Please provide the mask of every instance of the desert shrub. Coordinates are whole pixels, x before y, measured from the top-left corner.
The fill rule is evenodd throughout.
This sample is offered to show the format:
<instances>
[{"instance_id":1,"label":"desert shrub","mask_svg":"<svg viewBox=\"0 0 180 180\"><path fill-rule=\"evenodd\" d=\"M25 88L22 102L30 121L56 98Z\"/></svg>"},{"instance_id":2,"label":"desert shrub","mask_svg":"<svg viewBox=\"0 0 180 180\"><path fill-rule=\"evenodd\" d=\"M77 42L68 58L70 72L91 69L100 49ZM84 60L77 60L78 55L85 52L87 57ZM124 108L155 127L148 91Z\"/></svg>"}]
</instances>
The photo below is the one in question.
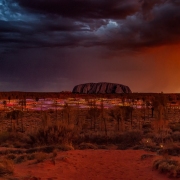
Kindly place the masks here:
<instances>
[{"instance_id":1,"label":"desert shrub","mask_svg":"<svg viewBox=\"0 0 180 180\"><path fill-rule=\"evenodd\" d=\"M109 148L105 145L98 145L98 149L107 149Z\"/></svg>"},{"instance_id":2,"label":"desert shrub","mask_svg":"<svg viewBox=\"0 0 180 180\"><path fill-rule=\"evenodd\" d=\"M53 152L56 147L54 146L41 146L43 147L35 148L33 149L35 150L34 153L35 151L42 152L49 153Z\"/></svg>"},{"instance_id":3,"label":"desert shrub","mask_svg":"<svg viewBox=\"0 0 180 180\"><path fill-rule=\"evenodd\" d=\"M9 175L9 174L13 174L14 170L14 168L13 161L8 159L4 159L0 161L0 176Z\"/></svg>"},{"instance_id":4,"label":"desert shrub","mask_svg":"<svg viewBox=\"0 0 180 180\"><path fill-rule=\"evenodd\" d=\"M141 144L145 147L151 148L156 146L156 144L152 139L148 138L144 138L141 140Z\"/></svg>"},{"instance_id":5,"label":"desert shrub","mask_svg":"<svg viewBox=\"0 0 180 180\"><path fill-rule=\"evenodd\" d=\"M35 158L37 162L38 163L42 162L50 156L46 153L42 152L36 152L34 155Z\"/></svg>"},{"instance_id":6,"label":"desert shrub","mask_svg":"<svg viewBox=\"0 0 180 180\"><path fill-rule=\"evenodd\" d=\"M147 124L143 124L142 127L144 129L152 129L152 125L149 123L145 123Z\"/></svg>"},{"instance_id":7,"label":"desert shrub","mask_svg":"<svg viewBox=\"0 0 180 180\"><path fill-rule=\"evenodd\" d=\"M16 157L16 155L14 154L9 154L5 157L8 159L14 160Z\"/></svg>"},{"instance_id":8,"label":"desert shrub","mask_svg":"<svg viewBox=\"0 0 180 180\"><path fill-rule=\"evenodd\" d=\"M21 142L18 140L13 142L13 147L18 148L25 148L30 147L25 143Z\"/></svg>"},{"instance_id":9,"label":"desert shrub","mask_svg":"<svg viewBox=\"0 0 180 180\"><path fill-rule=\"evenodd\" d=\"M167 143L169 144L165 144L163 148L159 150L159 154L163 154L162 155L166 153L166 154L174 156L176 156L180 154L180 146L178 144L174 143Z\"/></svg>"},{"instance_id":10,"label":"desert shrub","mask_svg":"<svg viewBox=\"0 0 180 180\"><path fill-rule=\"evenodd\" d=\"M137 144L139 144L139 143L142 139L143 138L143 134L142 131L136 130L132 130L134 131L129 131L124 133L123 135L123 139L122 143L127 145L131 147Z\"/></svg>"},{"instance_id":11,"label":"desert shrub","mask_svg":"<svg viewBox=\"0 0 180 180\"><path fill-rule=\"evenodd\" d=\"M171 177L179 177L180 175L180 165L178 161L170 159L164 158L166 159L162 158L164 159L159 159L155 160L153 164L153 168L156 169L162 173L166 173L167 174Z\"/></svg>"},{"instance_id":12,"label":"desert shrub","mask_svg":"<svg viewBox=\"0 0 180 180\"><path fill-rule=\"evenodd\" d=\"M90 137L90 142L98 144L103 144L107 143L110 139L110 136L103 135L105 134L103 133L104 134L99 133L99 134L92 135L92 137ZM86 142L88 142L87 140Z\"/></svg>"},{"instance_id":13,"label":"desert shrub","mask_svg":"<svg viewBox=\"0 0 180 180\"><path fill-rule=\"evenodd\" d=\"M121 141L120 142L118 146L118 149L124 150L129 148L132 147L139 145L140 145L140 141L142 140L143 136L143 135L142 131L138 130L132 130L134 131L129 131L122 134L120 136Z\"/></svg>"},{"instance_id":14,"label":"desert shrub","mask_svg":"<svg viewBox=\"0 0 180 180\"><path fill-rule=\"evenodd\" d=\"M14 160L15 163L21 163L27 160L27 155L19 155L21 156L17 156Z\"/></svg>"},{"instance_id":15,"label":"desert shrub","mask_svg":"<svg viewBox=\"0 0 180 180\"><path fill-rule=\"evenodd\" d=\"M9 132L5 131L7 132L1 132L0 135L0 144L4 146L7 144L8 147L11 146L19 148L21 147L22 148L26 148L27 146L27 144L30 140L28 136L24 133L16 132Z\"/></svg>"},{"instance_id":16,"label":"desert shrub","mask_svg":"<svg viewBox=\"0 0 180 180\"><path fill-rule=\"evenodd\" d=\"M108 144L123 144L127 146L127 147L131 147L135 145L140 142L143 137L143 135L142 131L136 130L133 131L123 132L110 133L109 132L107 136L102 133L92 133L80 134L82 135L78 136L78 139L73 142L74 144L89 143L101 145Z\"/></svg>"},{"instance_id":17,"label":"desert shrub","mask_svg":"<svg viewBox=\"0 0 180 180\"><path fill-rule=\"evenodd\" d=\"M144 138L148 139L152 139L153 140L155 135L154 134L153 132L148 132L150 133L146 133L144 136Z\"/></svg>"},{"instance_id":18,"label":"desert shrub","mask_svg":"<svg viewBox=\"0 0 180 180\"><path fill-rule=\"evenodd\" d=\"M74 147L70 144L62 144L58 146L58 149L62 151L65 151L74 150Z\"/></svg>"},{"instance_id":19,"label":"desert shrub","mask_svg":"<svg viewBox=\"0 0 180 180\"><path fill-rule=\"evenodd\" d=\"M86 149L95 149L99 148L95 145L90 143L82 143L79 145L79 149L83 149L81 150Z\"/></svg>"},{"instance_id":20,"label":"desert shrub","mask_svg":"<svg viewBox=\"0 0 180 180\"><path fill-rule=\"evenodd\" d=\"M0 144L4 143L8 140L9 140L10 135L9 132L1 132L0 135Z\"/></svg>"},{"instance_id":21,"label":"desert shrub","mask_svg":"<svg viewBox=\"0 0 180 180\"><path fill-rule=\"evenodd\" d=\"M174 132L173 132L171 136L174 142L175 141L180 141L180 131L176 131Z\"/></svg>"},{"instance_id":22,"label":"desert shrub","mask_svg":"<svg viewBox=\"0 0 180 180\"><path fill-rule=\"evenodd\" d=\"M33 153L31 154L27 154L27 160L31 160L35 159L35 154Z\"/></svg>"},{"instance_id":23,"label":"desert shrub","mask_svg":"<svg viewBox=\"0 0 180 180\"><path fill-rule=\"evenodd\" d=\"M164 143L172 141L171 133L167 133L166 131L160 131L162 132L147 135L144 137L151 137L152 140L157 144Z\"/></svg>"},{"instance_id":24,"label":"desert shrub","mask_svg":"<svg viewBox=\"0 0 180 180\"><path fill-rule=\"evenodd\" d=\"M153 131L152 129L151 129L143 129L143 134L146 135L154 132Z\"/></svg>"},{"instance_id":25,"label":"desert shrub","mask_svg":"<svg viewBox=\"0 0 180 180\"><path fill-rule=\"evenodd\" d=\"M170 125L170 128L173 132L178 131L180 132L180 123L174 123Z\"/></svg>"},{"instance_id":26,"label":"desert shrub","mask_svg":"<svg viewBox=\"0 0 180 180\"><path fill-rule=\"evenodd\" d=\"M122 142L124 138L124 133L120 132L115 132L117 133L108 133L107 137L104 133L92 133L80 134L77 139L76 138L73 142L73 144L80 144L84 142L88 143L99 144L97 145L102 145L110 143L117 144L122 143Z\"/></svg>"},{"instance_id":27,"label":"desert shrub","mask_svg":"<svg viewBox=\"0 0 180 180\"><path fill-rule=\"evenodd\" d=\"M36 130L36 132L29 134L29 136L31 140L31 145L45 145L62 144L71 144L73 139L75 138L78 132L77 132L75 127L72 125L65 124L61 122L57 122L56 124L46 125L48 126L43 126Z\"/></svg>"}]
</instances>

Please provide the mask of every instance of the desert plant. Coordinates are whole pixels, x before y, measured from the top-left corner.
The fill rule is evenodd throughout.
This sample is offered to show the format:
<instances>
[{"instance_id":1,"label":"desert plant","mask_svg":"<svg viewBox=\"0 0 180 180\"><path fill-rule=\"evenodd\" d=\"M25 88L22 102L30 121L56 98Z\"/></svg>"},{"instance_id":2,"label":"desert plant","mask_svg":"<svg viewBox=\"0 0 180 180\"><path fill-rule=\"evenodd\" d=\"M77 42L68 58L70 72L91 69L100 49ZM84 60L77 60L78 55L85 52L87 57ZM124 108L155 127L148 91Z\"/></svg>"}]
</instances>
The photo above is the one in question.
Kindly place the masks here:
<instances>
[{"instance_id":1,"label":"desert plant","mask_svg":"<svg viewBox=\"0 0 180 180\"><path fill-rule=\"evenodd\" d=\"M9 154L5 157L8 159L13 160L16 158L16 155L14 154Z\"/></svg>"},{"instance_id":2,"label":"desert plant","mask_svg":"<svg viewBox=\"0 0 180 180\"><path fill-rule=\"evenodd\" d=\"M88 143L82 143L79 145L79 149L97 149L99 147L95 145L96 144Z\"/></svg>"},{"instance_id":3,"label":"desert plant","mask_svg":"<svg viewBox=\"0 0 180 180\"><path fill-rule=\"evenodd\" d=\"M76 134L77 134L76 128L71 124L66 124L58 121L54 124L45 126L38 129L33 133L29 134L29 136L31 140L31 144L34 145L43 145L60 144L71 144L73 139L74 139Z\"/></svg>"},{"instance_id":4,"label":"desert plant","mask_svg":"<svg viewBox=\"0 0 180 180\"><path fill-rule=\"evenodd\" d=\"M158 132L154 133L154 136L152 137L153 141L157 143L157 144L162 143L171 142L172 140L171 134L166 132L166 131L161 130L161 131L157 133Z\"/></svg>"},{"instance_id":5,"label":"desert plant","mask_svg":"<svg viewBox=\"0 0 180 180\"><path fill-rule=\"evenodd\" d=\"M41 152L36 152L34 155L35 158L37 163L43 162L45 159L49 158L49 155L47 153Z\"/></svg>"},{"instance_id":6,"label":"desert plant","mask_svg":"<svg viewBox=\"0 0 180 180\"><path fill-rule=\"evenodd\" d=\"M33 154L27 154L27 160L31 160L35 159L35 153L31 153Z\"/></svg>"},{"instance_id":7,"label":"desert plant","mask_svg":"<svg viewBox=\"0 0 180 180\"><path fill-rule=\"evenodd\" d=\"M3 131L5 132L1 132L0 135L0 144L4 143L8 140L10 136L9 132Z\"/></svg>"},{"instance_id":8,"label":"desert plant","mask_svg":"<svg viewBox=\"0 0 180 180\"><path fill-rule=\"evenodd\" d=\"M122 143L126 144L126 145L131 147L138 144L142 139L143 138L143 134L142 131L138 130L132 130L134 131L130 131L123 133L123 139Z\"/></svg>"},{"instance_id":9,"label":"desert plant","mask_svg":"<svg viewBox=\"0 0 180 180\"><path fill-rule=\"evenodd\" d=\"M153 164L153 168L156 169L162 173L168 174L171 177L179 177L180 175L180 165L178 161L172 159L162 158L164 159L159 159L155 160Z\"/></svg>"},{"instance_id":10,"label":"desert plant","mask_svg":"<svg viewBox=\"0 0 180 180\"><path fill-rule=\"evenodd\" d=\"M180 131L176 131L174 132L173 132L171 136L174 142L175 141L180 141Z\"/></svg>"},{"instance_id":11,"label":"desert plant","mask_svg":"<svg viewBox=\"0 0 180 180\"><path fill-rule=\"evenodd\" d=\"M178 131L180 132L180 123L174 123L170 125L170 129L171 128L173 132Z\"/></svg>"},{"instance_id":12,"label":"desert plant","mask_svg":"<svg viewBox=\"0 0 180 180\"><path fill-rule=\"evenodd\" d=\"M0 161L0 176L8 175L13 174L14 170L14 168L13 161L8 159L7 159L4 158L4 159Z\"/></svg>"},{"instance_id":13,"label":"desert plant","mask_svg":"<svg viewBox=\"0 0 180 180\"><path fill-rule=\"evenodd\" d=\"M159 149L159 154L163 154L161 155L166 154L176 156L180 154L180 146L178 144L171 142L172 143L168 143L162 146L164 147L160 150Z\"/></svg>"},{"instance_id":14,"label":"desert plant","mask_svg":"<svg viewBox=\"0 0 180 180\"><path fill-rule=\"evenodd\" d=\"M58 149L62 151L65 151L74 150L74 148L71 144L67 145L69 144L62 144L58 146Z\"/></svg>"},{"instance_id":15,"label":"desert plant","mask_svg":"<svg viewBox=\"0 0 180 180\"><path fill-rule=\"evenodd\" d=\"M155 141L154 143L152 139L148 138L144 138L141 140L141 144L145 147L150 148L157 146L156 145Z\"/></svg>"},{"instance_id":16,"label":"desert plant","mask_svg":"<svg viewBox=\"0 0 180 180\"><path fill-rule=\"evenodd\" d=\"M25 161L26 161L27 157L27 155L19 155L21 156L17 156L14 160L15 163L21 163Z\"/></svg>"}]
</instances>

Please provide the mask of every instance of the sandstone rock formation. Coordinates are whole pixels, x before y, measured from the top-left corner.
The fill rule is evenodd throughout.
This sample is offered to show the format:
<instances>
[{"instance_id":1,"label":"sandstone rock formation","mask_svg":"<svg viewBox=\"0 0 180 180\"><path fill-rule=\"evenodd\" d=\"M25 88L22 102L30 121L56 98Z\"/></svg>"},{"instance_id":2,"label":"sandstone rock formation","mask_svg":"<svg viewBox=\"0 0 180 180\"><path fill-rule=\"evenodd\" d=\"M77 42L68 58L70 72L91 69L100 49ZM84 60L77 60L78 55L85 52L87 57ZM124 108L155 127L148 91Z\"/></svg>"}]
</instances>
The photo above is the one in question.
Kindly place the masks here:
<instances>
[{"instance_id":1,"label":"sandstone rock formation","mask_svg":"<svg viewBox=\"0 0 180 180\"><path fill-rule=\"evenodd\" d=\"M103 82L99 82L101 83L91 83L81 84L74 87L72 93L93 94L104 93L102 94L107 93L132 93L129 87L121 84L109 83Z\"/></svg>"}]
</instances>

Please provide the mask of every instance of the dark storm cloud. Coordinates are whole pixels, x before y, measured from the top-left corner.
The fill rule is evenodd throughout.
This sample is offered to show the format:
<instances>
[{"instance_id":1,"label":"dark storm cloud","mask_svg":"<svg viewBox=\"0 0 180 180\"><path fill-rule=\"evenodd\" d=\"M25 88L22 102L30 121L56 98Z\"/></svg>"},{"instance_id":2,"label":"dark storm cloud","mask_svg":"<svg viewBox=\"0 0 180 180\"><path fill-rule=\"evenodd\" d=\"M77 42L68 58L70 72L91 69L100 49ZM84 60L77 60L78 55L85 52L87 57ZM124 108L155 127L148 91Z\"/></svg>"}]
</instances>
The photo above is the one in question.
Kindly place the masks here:
<instances>
[{"instance_id":1,"label":"dark storm cloud","mask_svg":"<svg viewBox=\"0 0 180 180\"><path fill-rule=\"evenodd\" d=\"M97 18L99 19L104 18L102 19L110 18L117 19L122 18L137 11L138 5L139 4L135 3L137 1L129 0L99 0L85 0L87 1L81 0L74 0L70 1L64 0L30 0L32 1L17 0L18 3L22 6L33 12L45 13L52 14L56 14L64 17L79 18L92 18L90 19Z\"/></svg>"},{"instance_id":2,"label":"dark storm cloud","mask_svg":"<svg viewBox=\"0 0 180 180\"><path fill-rule=\"evenodd\" d=\"M0 52L7 52L25 48L54 47L72 47L83 46L87 47L98 46L102 46L117 50L141 50L142 48L158 46L164 44L178 43L180 40L180 2L177 0L141 0L137 1L131 0L85 0L87 1L79 0L66 1L64 0L33 0L29 1L19 0L0 0L0 4L1 8L0 13Z\"/></svg>"},{"instance_id":3,"label":"dark storm cloud","mask_svg":"<svg viewBox=\"0 0 180 180\"><path fill-rule=\"evenodd\" d=\"M142 6L142 11L141 11L133 16L129 16L125 19L120 22L118 27L116 27L117 31L113 31L116 33L111 33L111 31L106 31L110 38L107 38L106 45L111 48L118 49L130 49L139 50L143 48L161 46L159 45L178 43L180 42L180 3L174 1L170 1L162 2L156 3L145 6L147 7ZM146 14L144 15L144 7L146 10Z\"/></svg>"}]
</instances>

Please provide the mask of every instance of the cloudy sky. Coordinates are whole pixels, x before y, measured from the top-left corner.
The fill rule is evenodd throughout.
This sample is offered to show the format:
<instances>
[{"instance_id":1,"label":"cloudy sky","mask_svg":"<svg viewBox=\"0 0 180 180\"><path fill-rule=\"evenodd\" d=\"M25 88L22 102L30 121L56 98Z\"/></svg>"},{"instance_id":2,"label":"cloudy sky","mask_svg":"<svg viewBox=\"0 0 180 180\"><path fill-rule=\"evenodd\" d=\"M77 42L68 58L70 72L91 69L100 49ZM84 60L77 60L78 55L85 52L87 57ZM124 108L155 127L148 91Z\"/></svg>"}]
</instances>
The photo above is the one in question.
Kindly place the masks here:
<instances>
[{"instance_id":1,"label":"cloudy sky","mask_svg":"<svg viewBox=\"0 0 180 180\"><path fill-rule=\"evenodd\" d=\"M90 82L108 82L124 84L129 86L133 92L180 92L180 6L180 0L0 0L0 91L71 91L75 85Z\"/></svg>"}]
</instances>

